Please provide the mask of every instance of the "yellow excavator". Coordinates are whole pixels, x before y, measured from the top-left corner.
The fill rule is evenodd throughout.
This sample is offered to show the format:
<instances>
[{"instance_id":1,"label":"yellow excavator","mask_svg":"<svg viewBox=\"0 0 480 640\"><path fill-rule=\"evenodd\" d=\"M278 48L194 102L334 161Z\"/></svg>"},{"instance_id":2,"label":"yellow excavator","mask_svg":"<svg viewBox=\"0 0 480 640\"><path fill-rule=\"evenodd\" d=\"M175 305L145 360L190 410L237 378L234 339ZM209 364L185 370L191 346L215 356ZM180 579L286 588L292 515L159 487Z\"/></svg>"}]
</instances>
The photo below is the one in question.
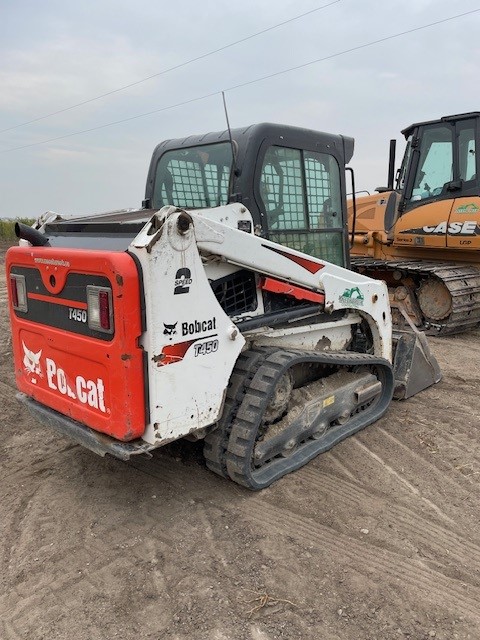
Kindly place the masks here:
<instances>
[{"instance_id":1,"label":"yellow excavator","mask_svg":"<svg viewBox=\"0 0 480 640\"><path fill-rule=\"evenodd\" d=\"M377 188L377 194L354 198L349 201L349 220L352 268L365 275L386 281L395 323L402 324L406 320L429 334L442 335L462 332L480 324L480 174L476 153L480 122L480 112L471 112L413 124L402 131L407 143L402 163L395 176L395 139L390 142L388 186Z\"/></svg>"}]
</instances>

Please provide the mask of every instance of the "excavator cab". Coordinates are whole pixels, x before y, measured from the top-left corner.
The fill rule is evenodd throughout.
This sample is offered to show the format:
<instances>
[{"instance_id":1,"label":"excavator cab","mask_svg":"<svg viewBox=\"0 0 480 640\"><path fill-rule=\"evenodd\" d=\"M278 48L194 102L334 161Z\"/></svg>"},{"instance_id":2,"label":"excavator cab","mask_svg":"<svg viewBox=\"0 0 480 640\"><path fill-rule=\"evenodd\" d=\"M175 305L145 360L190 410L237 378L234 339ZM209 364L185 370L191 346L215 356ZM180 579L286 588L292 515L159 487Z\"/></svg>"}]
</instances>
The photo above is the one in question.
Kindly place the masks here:
<instances>
[{"instance_id":1,"label":"excavator cab","mask_svg":"<svg viewBox=\"0 0 480 640\"><path fill-rule=\"evenodd\" d=\"M413 125L403 131L407 141L407 147L397 181L397 190L401 195L398 210L399 215L394 234L394 244L401 246L411 244L428 248L445 248L478 249L480 245L479 235L480 211L480 186L477 168L476 149L478 145L478 131L479 113L471 113Z\"/></svg>"},{"instance_id":2,"label":"excavator cab","mask_svg":"<svg viewBox=\"0 0 480 640\"><path fill-rule=\"evenodd\" d=\"M415 326L434 335L457 333L475 326L480 322L480 275L478 250L480 246L480 176L477 156L480 112L470 112L414 124L403 130L407 145L394 189L393 170L389 174L389 188L379 190L379 194L356 199L357 216L353 216L353 204L349 208L349 218L354 240L351 251L353 269L372 277L385 280L388 284L394 319L403 324L405 312ZM395 167L391 143L390 168ZM401 306L403 313L396 312Z\"/></svg>"},{"instance_id":3,"label":"excavator cab","mask_svg":"<svg viewBox=\"0 0 480 640\"><path fill-rule=\"evenodd\" d=\"M403 193L401 210L427 199L436 198L440 199L450 197L452 193L464 196L478 195L479 183L477 179L476 154L476 144L478 136L478 120L480 113L473 113L460 116L451 116L435 121L412 125L402 132L407 140L407 146L397 182L397 189Z\"/></svg>"}]
</instances>

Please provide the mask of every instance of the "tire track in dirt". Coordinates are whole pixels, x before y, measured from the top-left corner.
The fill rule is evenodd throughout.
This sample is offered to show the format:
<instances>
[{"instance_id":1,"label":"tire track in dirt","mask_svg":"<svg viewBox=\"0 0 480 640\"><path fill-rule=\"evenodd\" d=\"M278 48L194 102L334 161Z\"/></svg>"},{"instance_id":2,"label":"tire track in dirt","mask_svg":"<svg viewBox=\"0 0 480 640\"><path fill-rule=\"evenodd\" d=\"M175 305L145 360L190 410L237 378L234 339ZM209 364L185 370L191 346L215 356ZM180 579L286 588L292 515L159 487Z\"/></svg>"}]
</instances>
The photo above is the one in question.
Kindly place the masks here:
<instances>
[{"instance_id":1,"label":"tire track in dirt","mask_svg":"<svg viewBox=\"0 0 480 640\"><path fill-rule=\"evenodd\" d=\"M437 460L433 460L432 453L428 451L428 447L419 448L423 432L416 433L414 441L409 437L403 437L402 440L382 427L378 427L378 431L389 441L396 447L413 459L418 461L424 468L428 468L428 472L427 476L430 480L435 477L439 482L446 483L452 483L456 490L460 489L464 492L470 494L472 489L471 484L467 476L460 474L446 477L444 471L439 468L438 461L438 454L435 454ZM476 427L475 430L470 429L470 433L466 428L465 434L460 434L456 436L451 432L447 430L428 431L429 436L438 439L443 439L452 441L463 447L467 454L471 456L471 450L463 443L462 436L469 438L474 448L478 448L478 443L475 438L471 438L472 434L477 435ZM440 457L446 466L451 468L453 465L447 460ZM405 462L405 456L394 457L400 459Z\"/></svg>"},{"instance_id":2,"label":"tire track in dirt","mask_svg":"<svg viewBox=\"0 0 480 640\"><path fill-rule=\"evenodd\" d=\"M322 460L326 465L329 461L335 467L340 470L340 472L352 481L356 483L357 479L354 474L350 472L348 468L344 463L341 456L334 449L324 454L323 455Z\"/></svg>"},{"instance_id":3,"label":"tire track in dirt","mask_svg":"<svg viewBox=\"0 0 480 640\"><path fill-rule=\"evenodd\" d=\"M402 439L379 426L378 431L388 439L396 439L398 447L408 447L411 456L416 455L431 469L438 473L443 471L443 482L447 481L445 472L449 472L448 478L468 492L472 492L472 477L468 474L456 473L451 475L451 470L459 471L462 459L468 462L464 465L476 463L476 467L480 469L480 447L478 441L480 416L472 415L469 411L461 414L454 428L450 428L446 425L424 421L418 421L418 430L413 433L411 429L403 432ZM451 415L453 411L449 410Z\"/></svg>"},{"instance_id":4,"label":"tire track in dirt","mask_svg":"<svg viewBox=\"0 0 480 640\"><path fill-rule=\"evenodd\" d=\"M5 621L0 620L0 624L1 636L2 640L24 640L24 636L23 636L18 632L15 629L11 624Z\"/></svg>"},{"instance_id":5,"label":"tire track in dirt","mask_svg":"<svg viewBox=\"0 0 480 640\"><path fill-rule=\"evenodd\" d=\"M383 471L393 477L417 498L422 501L440 517L448 522L452 525L455 525L455 520L449 516L437 505L433 501L421 494L420 490L405 478L401 473L397 471L370 448L358 439L354 440L356 446L360 447L363 451L380 465ZM406 446L402 444L403 449L407 449L410 454L418 456L418 454L413 454L412 450Z\"/></svg>"},{"instance_id":6,"label":"tire track in dirt","mask_svg":"<svg viewBox=\"0 0 480 640\"><path fill-rule=\"evenodd\" d=\"M477 435L477 426L472 424L468 434L465 429L458 433L453 433L443 432L440 434L434 434L435 454L462 478L462 480L467 479L475 490L478 488L478 475L480 475L480 449L476 440L472 435Z\"/></svg>"},{"instance_id":7,"label":"tire track in dirt","mask_svg":"<svg viewBox=\"0 0 480 640\"><path fill-rule=\"evenodd\" d=\"M2 411L8 410L9 415L14 413L17 414L20 412L20 405L16 402L15 396L17 389L13 380L10 382L6 382L0 379L0 398L5 400L10 397L10 403L2 402L3 406Z\"/></svg>"},{"instance_id":8,"label":"tire track in dirt","mask_svg":"<svg viewBox=\"0 0 480 640\"><path fill-rule=\"evenodd\" d=\"M2 565L7 568L11 565L13 552L17 546L21 545L24 529L22 525L27 516L27 512L39 488L33 488L27 496L23 491L18 505L11 505L4 522L5 528L5 532L3 540L3 554Z\"/></svg>"},{"instance_id":9,"label":"tire track in dirt","mask_svg":"<svg viewBox=\"0 0 480 640\"><path fill-rule=\"evenodd\" d=\"M436 513L456 522L459 513L448 514L436 504L435 497L443 504L445 491L455 494L462 501L471 497L471 483L459 475L454 477L444 472L449 469L447 464L444 469L437 465L430 455L427 457L419 446L418 437L411 431L401 431L395 426L385 426L383 420L376 425L372 425L372 431L358 434L348 440L349 449L345 456L345 464L357 471L356 481L375 488L379 484L378 469L382 471L386 480L390 481L394 480L404 491L406 496L420 495ZM422 492L412 483L421 478ZM447 501L446 506L452 508L452 504ZM399 432L401 436L397 436L393 431ZM357 473L360 468L363 474ZM372 467L372 459L376 463ZM357 449L357 454L353 449Z\"/></svg>"},{"instance_id":10,"label":"tire track in dirt","mask_svg":"<svg viewBox=\"0 0 480 640\"><path fill-rule=\"evenodd\" d=\"M313 545L319 550L334 557L340 557L362 574L367 568L369 572L375 572L382 583L388 582L405 591L404 596L408 600L409 590L413 588L417 596L428 601L438 601L454 615L465 615L480 624L480 616L478 605L480 598L480 588L472 586L467 587L458 580L447 577L429 566L417 558L411 561L391 551L374 548L364 542L332 530L325 526L287 510L271 504L264 499L255 503L249 502L248 512L244 516L255 520L257 525L280 539L289 538L304 546Z\"/></svg>"},{"instance_id":11,"label":"tire track in dirt","mask_svg":"<svg viewBox=\"0 0 480 640\"><path fill-rule=\"evenodd\" d=\"M398 543L395 547L392 541L394 536L403 540L407 540L419 550L430 553L449 576L480 587L480 546L458 533L458 527L448 528L419 512L388 500L388 496L380 491L366 490L357 484L336 478L312 468L303 470L310 487L318 488L319 492L327 494L332 501L340 503L353 514L357 512L360 504L366 517L378 520L380 529L390 528L387 546L396 553L401 553ZM368 540L370 544L384 548L386 543L370 536ZM374 498L381 499L381 506L372 506ZM453 569L440 560L457 563Z\"/></svg>"},{"instance_id":12,"label":"tire track in dirt","mask_svg":"<svg viewBox=\"0 0 480 640\"><path fill-rule=\"evenodd\" d=\"M61 455L73 449L81 450L80 446L74 443L70 443L63 446L56 442L55 436L47 431L47 435L51 436L50 441L42 437L42 448L51 447L55 450L46 453L42 451L35 450L31 452L33 459L28 459L26 454L20 469L18 465L18 460L13 459L3 464L3 471L10 467L12 469L2 474L2 478L5 480L15 477L18 482L26 481L37 476L42 476L51 471L53 467L57 465L58 461L61 461ZM43 431L40 427L39 432Z\"/></svg>"},{"instance_id":13,"label":"tire track in dirt","mask_svg":"<svg viewBox=\"0 0 480 640\"><path fill-rule=\"evenodd\" d=\"M71 565L69 570L57 572L51 571L47 574L42 571L28 578L39 578L32 583L20 583L0 609L3 618L8 617L10 622L14 623L27 617L30 611L36 611L36 617L41 618L44 614L42 610L41 603L46 601L61 602L65 593L71 589L78 589L79 594L82 590L82 585L88 583L96 590L100 591L102 586L101 581L92 581L89 575L80 575ZM76 546L72 546L55 555L55 560L59 563L70 558L75 558L74 564L76 565L83 561L84 565L90 564L93 556L92 550L79 550ZM102 570L110 568L118 558L105 557L105 549L102 549L103 560L95 564L95 573L101 574Z\"/></svg>"},{"instance_id":14,"label":"tire track in dirt","mask_svg":"<svg viewBox=\"0 0 480 640\"><path fill-rule=\"evenodd\" d=\"M160 597L163 602L169 594L163 592L158 596L163 583L157 579L164 577L148 562L148 572L142 571L146 563L129 550L122 550L108 538L87 538L77 529L83 518L74 505L72 515L77 511L77 518L66 518L72 530L68 539L61 535L66 522L55 517L55 529L51 538L46 528L49 523L49 517L41 517L40 511L33 514L23 527L24 533L27 537L15 552L15 561L29 558L34 550L41 562L21 578L21 582L10 580L18 585L6 595L6 599L0 598L1 619L8 620L12 629L21 627L27 618L31 629L54 621L51 615L45 613L45 606L50 613L52 605L68 611L75 618L84 611L84 602L95 598L108 591L110 585L118 585L121 576L130 576L129 581L147 593L146 605L153 605L154 598ZM38 544L39 539L55 539L55 548L48 557L41 552L46 545ZM46 497L51 494L52 486L46 486L38 497L37 506L39 511ZM116 589L109 595L113 603L118 596L128 586L124 583L121 590ZM57 489L58 507L65 501L65 494ZM41 534L28 537L34 525ZM52 511L58 515L57 505L53 499ZM152 517L150 524L153 530L156 520ZM177 557L170 545L171 557ZM125 531L125 537L131 537L131 532ZM157 622L161 613L157 611L155 618ZM142 611L137 611L134 615L140 617ZM161 546L156 535L156 546ZM84 525L88 529L88 518ZM20 636L26 637L24 630Z\"/></svg>"},{"instance_id":15,"label":"tire track in dirt","mask_svg":"<svg viewBox=\"0 0 480 640\"><path fill-rule=\"evenodd\" d=\"M480 421L480 416L470 416L467 418L459 422L454 431L452 430L431 430L431 434L435 436L452 442L456 442L460 445L465 447L473 446L475 449L480 450L480 446L478 440L478 435L480 431L479 427ZM468 440L467 444L464 439Z\"/></svg>"}]
</instances>

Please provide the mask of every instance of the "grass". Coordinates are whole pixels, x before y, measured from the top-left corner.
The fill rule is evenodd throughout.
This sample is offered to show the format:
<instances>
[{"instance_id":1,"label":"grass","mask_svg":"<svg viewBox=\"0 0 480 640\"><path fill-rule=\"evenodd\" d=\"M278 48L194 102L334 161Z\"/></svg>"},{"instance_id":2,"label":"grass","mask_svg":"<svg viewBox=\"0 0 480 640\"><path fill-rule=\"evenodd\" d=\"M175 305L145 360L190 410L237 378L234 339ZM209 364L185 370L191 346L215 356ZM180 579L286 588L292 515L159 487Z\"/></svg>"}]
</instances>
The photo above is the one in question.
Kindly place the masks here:
<instances>
[{"instance_id":1,"label":"grass","mask_svg":"<svg viewBox=\"0 0 480 640\"><path fill-rule=\"evenodd\" d=\"M17 218L15 219L0 219L0 241L12 242L17 240L14 228L17 221L30 226L34 223L35 219L31 218Z\"/></svg>"}]
</instances>

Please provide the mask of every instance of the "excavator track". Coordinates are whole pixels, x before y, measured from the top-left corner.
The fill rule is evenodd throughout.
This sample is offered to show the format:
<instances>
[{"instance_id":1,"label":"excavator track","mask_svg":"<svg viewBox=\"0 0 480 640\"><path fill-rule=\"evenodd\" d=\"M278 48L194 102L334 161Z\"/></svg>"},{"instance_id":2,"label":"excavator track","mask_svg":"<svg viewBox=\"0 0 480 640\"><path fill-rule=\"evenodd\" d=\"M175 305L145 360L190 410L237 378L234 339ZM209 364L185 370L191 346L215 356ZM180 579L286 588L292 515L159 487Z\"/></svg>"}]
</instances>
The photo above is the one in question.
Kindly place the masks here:
<instances>
[{"instance_id":1,"label":"excavator track","mask_svg":"<svg viewBox=\"0 0 480 640\"><path fill-rule=\"evenodd\" d=\"M392 260L387 261L373 258L352 256L351 261L352 269L370 277L385 279L390 289L406 283L414 282L413 294L415 297L414 304L421 317L420 323L415 321L418 327L429 335L441 336L463 332L480 324L480 269L467 265L434 261ZM412 287L407 284L406 288L412 292Z\"/></svg>"},{"instance_id":2,"label":"excavator track","mask_svg":"<svg viewBox=\"0 0 480 640\"><path fill-rule=\"evenodd\" d=\"M315 353L293 350L276 350L264 353L260 365L257 359L250 360L251 367L244 361L240 363L240 377L243 370L247 371L243 385L238 378L231 387L231 397L236 396L234 404L229 403L216 431L209 436L211 441L216 432L216 448L206 443L207 463L210 469L252 490L261 490L286 474L299 468L321 453L380 418L387 409L392 398L394 383L392 367L388 361L371 355L347 352L335 353ZM212 450L217 451L212 465ZM233 377L239 373L236 367Z\"/></svg>"}]
</instances>

